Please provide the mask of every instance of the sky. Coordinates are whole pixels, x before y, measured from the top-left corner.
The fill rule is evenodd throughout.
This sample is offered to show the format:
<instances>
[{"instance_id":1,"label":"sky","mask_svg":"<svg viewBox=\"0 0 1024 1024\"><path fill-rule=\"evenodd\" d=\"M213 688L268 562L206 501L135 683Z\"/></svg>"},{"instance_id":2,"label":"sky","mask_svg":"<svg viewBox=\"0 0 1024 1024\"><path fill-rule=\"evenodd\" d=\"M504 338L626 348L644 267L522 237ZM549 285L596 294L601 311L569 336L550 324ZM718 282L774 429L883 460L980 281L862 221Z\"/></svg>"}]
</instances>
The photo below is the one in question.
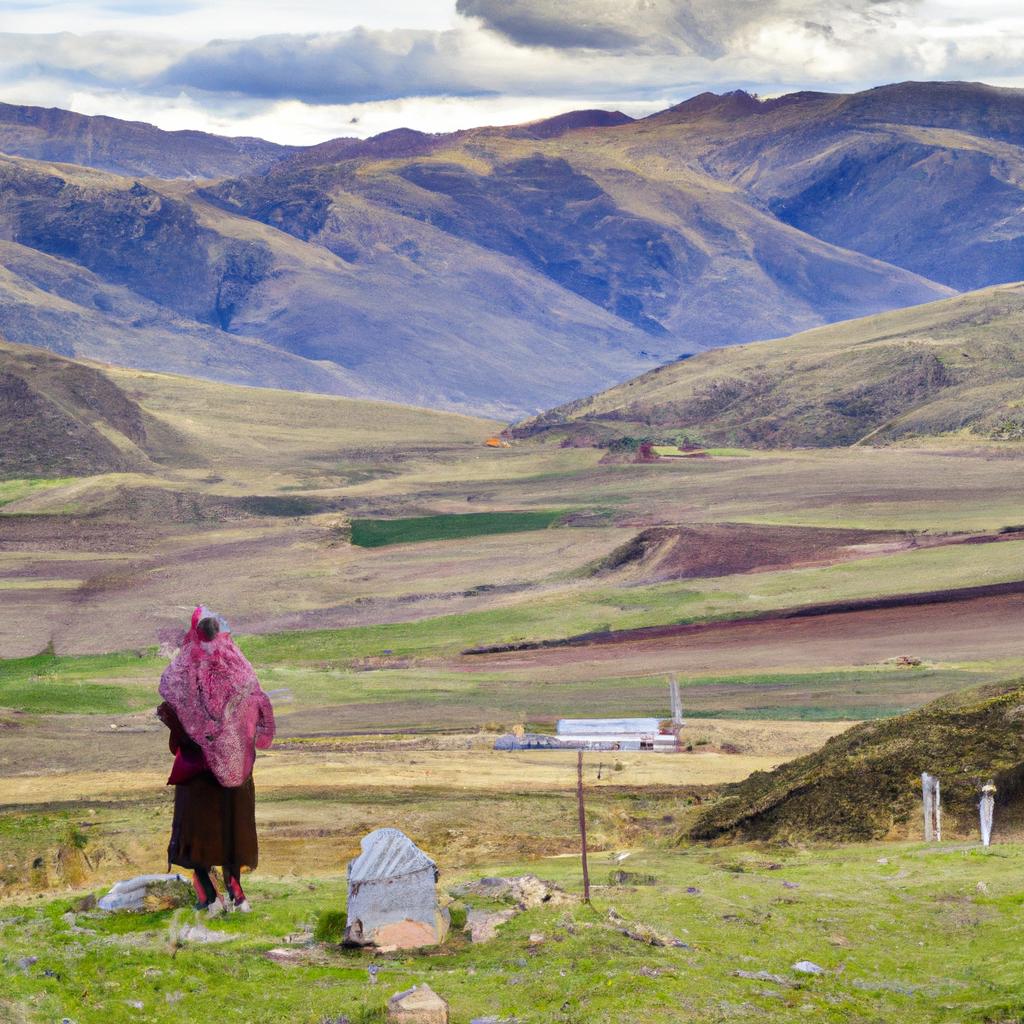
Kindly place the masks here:
<instances>
[{"instance_id":1,"label":"sky","mask_svg":"<svg viewBox=\"0 0 1024 1024\"><path fill-rule=\"evenodd\" d=\"M643 116L706 90L719 92L740 88L768 97L802 89L844 92L904 80L964 80L1024 88L1024 5L1017 0L637 0L291 0L285 3L232 0L0 0L0 100L147 121L165 129L197 129L229 135L254 135L289 144L310 144L346 134L364 137L402 126L437 133L478 125L519 123L574 109L597 107Z\"/></svg>"}]
</instances>

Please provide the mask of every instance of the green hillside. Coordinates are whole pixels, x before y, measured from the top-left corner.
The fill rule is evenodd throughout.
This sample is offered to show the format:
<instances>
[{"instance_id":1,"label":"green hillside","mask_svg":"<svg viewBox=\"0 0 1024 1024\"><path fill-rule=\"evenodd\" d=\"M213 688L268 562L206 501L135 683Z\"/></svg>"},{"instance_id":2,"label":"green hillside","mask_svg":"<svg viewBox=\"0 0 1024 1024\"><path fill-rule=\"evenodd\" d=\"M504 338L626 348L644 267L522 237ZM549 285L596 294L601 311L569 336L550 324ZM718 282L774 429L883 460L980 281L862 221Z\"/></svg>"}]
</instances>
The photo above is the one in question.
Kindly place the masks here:
<instances>
[{"instance_id":1,"label":"green hillside","mask_svg":"<svg viewBox=\"0 0 1024 1024\"><path fill-rule=\"evenodd\" d=\"M977 826L977 802L981 787L990 778L997 784L1001 808L1012 808L1019 800L1024 748L1018 724L1024 705L1020 679L944 697L918 710L887 720L860 724L829 740L819 751L786 764L769 773L759 772L729 788L728 795L703 814L689 831L690 838L709 839L727 836L762 839L848 841L916 834L921 804L920 777L925 770L940 778L947 833L973 833Z\"/></svg>"},{"instance_id":2,"label":"green hillside","mask_svg":"<svg viewBox=\"0 0 1024 1024\"><path fill-rule=\"evenodd\" d=\"M767 448L795 446L839 446L970 429L976 435L1000 439L1020 437L1024 431L1024 284L996 287L921 306L832 325L779 340L717 350L674 363L592 397L567 404L515 427L516 436L571 437L578 443L611 444L615 439L644 437L671 440L684 436L700 442Z\"/></svg>"}]
</instances>

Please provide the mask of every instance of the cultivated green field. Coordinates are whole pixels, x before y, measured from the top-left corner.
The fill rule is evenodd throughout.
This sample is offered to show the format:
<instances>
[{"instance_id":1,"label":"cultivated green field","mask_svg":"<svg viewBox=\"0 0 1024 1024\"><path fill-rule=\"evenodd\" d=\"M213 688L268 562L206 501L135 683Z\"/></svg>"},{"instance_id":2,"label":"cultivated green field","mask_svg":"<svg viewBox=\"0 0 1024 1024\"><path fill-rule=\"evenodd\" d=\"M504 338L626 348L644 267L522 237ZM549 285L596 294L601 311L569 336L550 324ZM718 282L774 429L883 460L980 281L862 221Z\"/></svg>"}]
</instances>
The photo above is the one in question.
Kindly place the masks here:
<instances>
[{"instance_id":1,"label":"cultivated green field","mask_svg":"<svg viewBox=\"0 0 1024 1024\"><path fill-rule=\"evenodd\" d=\"M527 532L544 529L556 523L565 513L559 510L543 511L471 513L456 515L442 515L400 519L354 519L351 525L351 544L367 548L381 547L393 544L415 543L437 540L460 540L472 537Z\"/></svg>"}]
</instances>

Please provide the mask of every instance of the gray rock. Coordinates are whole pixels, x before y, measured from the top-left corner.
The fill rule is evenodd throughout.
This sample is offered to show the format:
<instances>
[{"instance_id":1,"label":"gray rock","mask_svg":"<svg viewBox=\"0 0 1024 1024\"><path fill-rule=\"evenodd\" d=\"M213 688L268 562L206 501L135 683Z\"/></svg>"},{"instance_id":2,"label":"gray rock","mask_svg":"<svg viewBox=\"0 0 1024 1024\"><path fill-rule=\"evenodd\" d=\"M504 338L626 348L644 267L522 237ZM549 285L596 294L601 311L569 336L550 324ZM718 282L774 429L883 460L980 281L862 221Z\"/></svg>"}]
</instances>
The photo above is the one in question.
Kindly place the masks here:
<instances>
[{"instance_id":1,"label":"gray rock","mask_svg":"<svg viewBox=\"0 0 1024 1024\"><path fill-rule=\"evenodd\" d=\"M818 975L826 973L824 968L810 961L802 960L792 965L792 970L799 973Z\"/></svg>"},{"instance_id":2,"label":"gray rock","mask_svg":"<svg viewBox=\"0 0 1024 1024\"><path fill-rule=\"evenodd\" d=\"M16 967L24 973L28 973L29 968L36 964L38 961L38 957L34 956L26 956L16 961Z\"/></svg>"},{"instance_id":3,"label":"gray rock","mask_svg":"<svg viewBox=\"0 0 1024 1024\"><path fill-rule=\"evenodd\" d=\"M108 893L97 902L98 909L109 912L120 911L138 912L148 909L146 901L149 896L151 901L159 894L162 900L172 884L188 885L185 879L177 873L169 874L152 874L139 876L115 883Z\"/></svg>"},{"instance_id":4,"label":"gray rock","mask_svg":"<svg viewBox=\"0 0 1024 1024\"><path fill-rule=\"evenodd\" d=\"M170 937L173 945L181 945L189 943L204 944L220 943L231 941L239 937L235 934L216 931L212 931L201 924L188 925L178 928L172 926L170 930Z\"/></svg>"},{"instance_id":5,"label":"gray rock","mask_svg":"<svg viewBox=\"0 0 1024 1024\"><path fill-rule=\"evenodd\" d=\"M348 869L348 896L345 938L347 942L360 945L373 945L382 949L418 948L442 943L449 927L449 913L438 906L436 887L438 873L437 864L398 829L386 828L374 831L361 840L361 854L350 862Z\"/></svg>"},{"instance_id":6,"label":"gray rock","mask_svg":"<svg viewBox=\"0 0 1024 1024\"><path fill-rule=\"evenodd\" d=\"M469 933L472 943L478 943L490 941L496 938L498 927L516 916L520 912L516 907L500 911L489 911L477 909L469 909L464 930Z\"/></svg>"},{"instance_id":7,"label":"gray rock","mask_svg":"<svg viewBox=\"0 0 1024 1024\"><path fill-rule=\"evenodd\" d=\"M737 970L732 972L734 976L749 980L765 981L783 985L788 984L784 978L778 975L763 970L755 971Z\"/></svg>"},{"instance_id":8,"label":"gray rock","mask_svg":"<svg viewBox=\"0 0 1024 1024\"><path fill-rule=\"evenodd\" d=\"M566 892L557 885L543 880L532 874L513 877L487 877L458 886L451 890L452 895L457 897L474 896L489 900L513 902L526 910L543 905L554 906L579 902L579 897Z\"/></svg>"},{"instance_id":9,"label":"gray rock","mask_svg":"<svg viewBox=\"0 0 1024 1024\"><path fill-rule=\"evenodd\" d=\"M386 1018L389 1024L449 1024L449 1008L447 1002L434 992L426 983L395 994L388 1000Z\"/></svg>"}]
</instances>

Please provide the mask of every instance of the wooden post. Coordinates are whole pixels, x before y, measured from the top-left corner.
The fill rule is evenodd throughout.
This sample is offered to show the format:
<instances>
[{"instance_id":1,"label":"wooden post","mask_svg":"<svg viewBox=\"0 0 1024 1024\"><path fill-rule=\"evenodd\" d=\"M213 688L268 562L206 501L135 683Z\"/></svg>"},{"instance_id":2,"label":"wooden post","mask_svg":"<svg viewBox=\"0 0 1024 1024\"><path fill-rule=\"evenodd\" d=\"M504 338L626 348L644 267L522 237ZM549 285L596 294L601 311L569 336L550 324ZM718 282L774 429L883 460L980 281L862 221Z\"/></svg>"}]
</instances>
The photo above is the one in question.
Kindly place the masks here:
<instances>
[{"instance_id":1,"label":"wooden post","mask_svg":"<svg viewBox=\"0 0 1024 1024\"><path fill-rule=\"evenodd\" d=\"M590 904L590 886L587 853L587 841L585 808L583 790L583 751L579 749L577 767L577 786L578 812L581 842L581 855L584 889L584 901Z\"/></svg>"}]
</instances>

